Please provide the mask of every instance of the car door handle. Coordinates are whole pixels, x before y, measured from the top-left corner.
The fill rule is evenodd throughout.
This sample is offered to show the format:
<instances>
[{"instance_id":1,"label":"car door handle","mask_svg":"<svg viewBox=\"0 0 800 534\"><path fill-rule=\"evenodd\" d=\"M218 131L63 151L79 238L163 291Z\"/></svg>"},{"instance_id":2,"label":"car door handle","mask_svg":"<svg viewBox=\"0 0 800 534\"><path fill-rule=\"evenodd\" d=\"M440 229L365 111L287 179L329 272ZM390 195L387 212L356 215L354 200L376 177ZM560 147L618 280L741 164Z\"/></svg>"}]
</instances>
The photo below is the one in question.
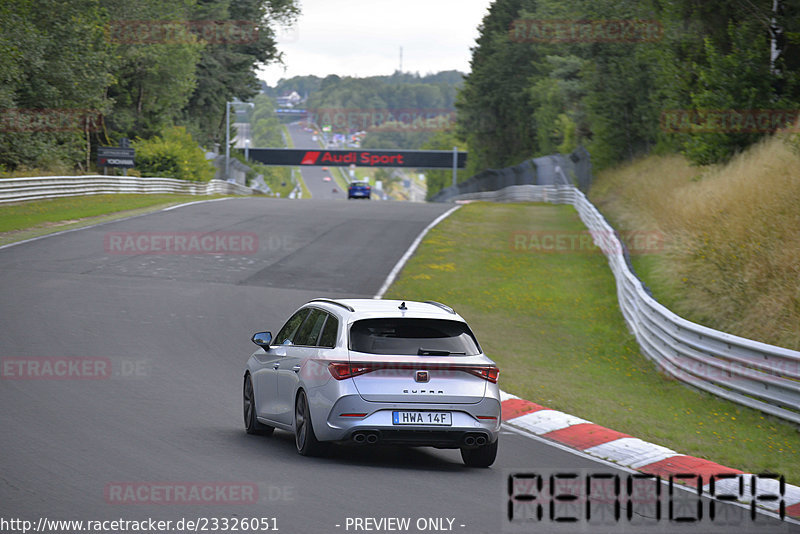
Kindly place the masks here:
<instances>
[{"instance_id":1,"label":"car door handle","mask_svg":"<svg viewBox=\"0 0 800 534\"><path fill-rule=\"evenodd\" d=\"M273 364L273 369L278 369L280 366L280 362L278 362Z\"/></svg>"},{"instance_id":2,"label":"car door handle","mask_svg":"<svg viewBox=\"0 0 800 534\"><path fill-rule=\"evenodd\" d=\"M297 365L293 367L292 370L297 373L301 370L301 365Z\"/></svg>"}]
</instances>

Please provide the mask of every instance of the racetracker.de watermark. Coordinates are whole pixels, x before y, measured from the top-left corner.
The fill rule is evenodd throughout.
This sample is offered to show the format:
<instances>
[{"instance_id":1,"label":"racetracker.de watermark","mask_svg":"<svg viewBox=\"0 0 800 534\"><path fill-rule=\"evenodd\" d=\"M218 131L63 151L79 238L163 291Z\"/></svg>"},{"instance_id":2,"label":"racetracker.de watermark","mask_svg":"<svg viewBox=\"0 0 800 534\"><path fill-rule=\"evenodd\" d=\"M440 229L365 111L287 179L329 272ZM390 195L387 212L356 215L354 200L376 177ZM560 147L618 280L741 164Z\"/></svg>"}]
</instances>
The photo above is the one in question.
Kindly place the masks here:
<instances>
[{"instance_id":1,"label":"racetracker.de watermark","mask_svg":"<svg viewBox=\"0 0 800 534\"><path fill-rule=\"evenodd\" d=\"M666 237L660 232L654 231L634 231L621 233L598 231L551 231L536 231L515 231L510 234L509 244L512 250L521 252L542 253L614 253L623 251L620 238L625 242L629 253L633 255L656 253L663 251Z\"/></svg>"},{"instance_id":2,"label":"racetracker.de watermark","mask_svg":"<svg viewBox=\"0 0 800 534\"><path fill-rule=\"evenodd\" d=\"M259 239L257 234L248 232L216 232L212 233L194 232L110 232L104 235L104 249L107 254L130 255L138 255L142 254L159 255L227 254L234 255L246 255L255 254L259 248Z\"/></svg>"},{"instance_id":3,"label":"racetracker.de watermark","mask_svg":"<svg viewBox=\"0 0 800 534\"><path fill-rule=\"evenodd\" d=\"M334 131L383 131L387 132L430 131L440 131L446 129L456 122L456 113L454 109L438 108L398 108L392 109L370 108L318 108L309 110L311 121L323 127L330 125Z\"/></svg>"},{"instance_id":4,"label":"racetracker.de watermark","mask_svg":"<svg viewBox=\"0 0 800 534\"><path fill-rule=\"evenodd\" d=\"M191 44L199 42L214 45L222 44L226 45L249 44L258 42L259 28L255 22L244 20L113 20L106 25L106 38L109 43L135 45L164 44L176 45Z\"/></svg>"},{"instance_id":5,"label":"racetracker.de watermark","mask_svg":"<svg viewBox=\"0 0 800 534\"><path fill-rule=\"evenodd\" d=\"M728 109L704 110L675 109L662 111L660 118L660 129L666 133L767 133L781 130L787 132L800 132L800 110L780 110L748 109L742 110Z\"/></svg>"},{"instance_id":6,"label":"racetracker.de watermark","mask_svg":"<svg viewBox=\"0 0 800 534\"><path fill-rule=\"evenodd\" d=\"M510 39L515 42L544 43L556 44L561 43L644 43L660 41L663 37L664 33L663 25L657 20L608 20L604 19L586 20L554 20L532 19L517 19L512 22L509 32Z\"/></svg>"},{"instance_id":7,"label":"racetracker.de watermark","mask_svg":"<svg viewBox=\"0 0 800 534\"><path fill-rule=\"evenodd\" d=\"M30 109L18 108L0 109L0 131L5 132L65 132L69 131L90 132L96 132L102 130L102 115L98 110L69 108Z\"/></svg>"},{"instance_id":8,"label":"racetracker.de watermark","mask_svg":"<svg viewBox=\"0 0 800 534\"><path fill-rule=\"evenodd\" d=\"M138 378L150 376L150 364L147 360L139 359L112 359L105 357L9 357L0 359L0 378L4 380L105 380L113 378Z\"/></svg>"},{"instance_id":9,"label":"racetracker.de watermark","mask_svg":"<svg viewBox=\"0 0 800 534\"><path fill-rule=\"evenodd\" d=\"M108 504L119 505L246 505L256 504L259 500L259 486L253 482L109 482L104 489L105 500Z\"/></svg>"}]
</instances>

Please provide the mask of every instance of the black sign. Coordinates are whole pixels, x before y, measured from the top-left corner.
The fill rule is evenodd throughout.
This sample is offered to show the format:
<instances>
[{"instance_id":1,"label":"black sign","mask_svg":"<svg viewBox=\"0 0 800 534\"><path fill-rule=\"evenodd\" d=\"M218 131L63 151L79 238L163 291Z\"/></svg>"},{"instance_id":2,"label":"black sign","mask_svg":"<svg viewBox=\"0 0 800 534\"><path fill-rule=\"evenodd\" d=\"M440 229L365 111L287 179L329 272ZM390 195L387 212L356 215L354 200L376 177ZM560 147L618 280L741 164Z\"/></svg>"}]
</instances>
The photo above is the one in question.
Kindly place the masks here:
<instances>
[{"instance_id":1,"label":"black sign","mask_svg":"<svg viewBox=\"0 0 800 534\"><path fill-rule=\"evenodd\" d=\"M348 166L353 165L365 167L397 167L420 168L453 168L453 151L398 150L313 150L289 149L249 148L249 158L268 165L285 166L300 166L304 165L327 166ZM457 159L457 169L466 167L467 152L458 152Z\"/></svg>"},{"instance_id":2,"label":"black sign","mask_svg":"<svg viewBox=\"0 0 800 534\"><path fill-rule=\"evenodd\" d=\"M130 168L134 167L135 149L131 148L111 147L98 147L97 163L98 167L115 167Z\"/></svg>"}]
</instances>

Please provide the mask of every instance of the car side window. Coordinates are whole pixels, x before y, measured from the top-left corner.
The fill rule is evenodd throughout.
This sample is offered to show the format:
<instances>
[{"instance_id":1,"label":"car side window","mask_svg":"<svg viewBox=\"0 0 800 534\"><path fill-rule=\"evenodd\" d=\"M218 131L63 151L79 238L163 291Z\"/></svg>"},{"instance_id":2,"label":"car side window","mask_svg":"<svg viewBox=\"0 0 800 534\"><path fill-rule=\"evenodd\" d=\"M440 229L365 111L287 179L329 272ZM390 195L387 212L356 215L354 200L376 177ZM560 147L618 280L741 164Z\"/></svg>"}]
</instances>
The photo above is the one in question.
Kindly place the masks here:
<instances>
[{"instance_id":1,"label":"car side window","mask_svg":"<svg viewBox=\"0 0 800 534\"><path fill-rule=\"evenodd\" d=\"M335 348L338 335L338 319L332 315L329 314L320 338L319 345L326 348Z\"/></svg>"},{"instance_id":2,"label":"car side window","mask_svg":"<svg viewBox=\"0 0 800 534\"><path fill-rule=\"evenodd\" d=\"M316 346L320 331L324 325L327 314L321 310L313 309L311 313L306 319L300 328L295 338L294 345L311 346Z\"/></svg>"},{"instance_id":3,"label":"car side window","mask_svg":"<svg viewBox=\"0 0 800 534\"><path fill-rule=\"evenodd\" d=\"M295 339L298 329L310 312L310 309L306 308L297 312L288 320L275 337L276 344L283 345L288 345L295 344Z\"/></svg>"}]
</instances>

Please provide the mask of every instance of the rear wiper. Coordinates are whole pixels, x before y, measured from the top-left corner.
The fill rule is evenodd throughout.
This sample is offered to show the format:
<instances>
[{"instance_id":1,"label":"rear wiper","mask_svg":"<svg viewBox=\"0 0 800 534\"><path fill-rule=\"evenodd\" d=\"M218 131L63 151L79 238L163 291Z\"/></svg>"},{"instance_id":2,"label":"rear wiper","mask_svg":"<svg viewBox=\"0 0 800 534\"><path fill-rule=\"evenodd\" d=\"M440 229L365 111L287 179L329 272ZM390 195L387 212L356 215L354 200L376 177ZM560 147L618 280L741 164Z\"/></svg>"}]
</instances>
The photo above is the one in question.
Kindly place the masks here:
<instances>
[{"instance_id":1,"label":"rear wiper","mask_svg":"<svg viewBox=\"0 0 800 534\"><path fill-rule=\"evenodd\" d=\"M418 355L429 356L438 356L461 355L466 355L466 352L453 352L446 350L433 349L419 348L418 351Z\"/></svg>"}]
</instances>

